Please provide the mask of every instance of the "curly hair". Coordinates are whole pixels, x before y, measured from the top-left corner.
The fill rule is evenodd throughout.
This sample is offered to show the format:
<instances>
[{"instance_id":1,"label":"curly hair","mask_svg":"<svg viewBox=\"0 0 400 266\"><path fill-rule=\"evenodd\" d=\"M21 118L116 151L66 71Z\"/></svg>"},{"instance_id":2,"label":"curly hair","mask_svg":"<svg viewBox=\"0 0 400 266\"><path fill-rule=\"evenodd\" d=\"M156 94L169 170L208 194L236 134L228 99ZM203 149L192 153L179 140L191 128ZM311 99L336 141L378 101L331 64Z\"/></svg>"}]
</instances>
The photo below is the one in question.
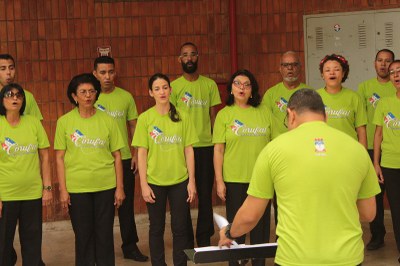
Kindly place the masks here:
<instances>
[{"instance_id":1,"label":"curly hair","mask_svg":"<svg viewBox=\"0 0 400 266\"><path fill-rule=\"evenodd\" d=\"M322 74L323 70L323 67L327 61L337 61L341 66L343 70L344 74L342 81L343 82L345 82L347 80L349 72L349 64L347 60L341 55L333 54L329 55L327 55L320 61L319 66L320 73Z\"/></svg>"}]
</instances>

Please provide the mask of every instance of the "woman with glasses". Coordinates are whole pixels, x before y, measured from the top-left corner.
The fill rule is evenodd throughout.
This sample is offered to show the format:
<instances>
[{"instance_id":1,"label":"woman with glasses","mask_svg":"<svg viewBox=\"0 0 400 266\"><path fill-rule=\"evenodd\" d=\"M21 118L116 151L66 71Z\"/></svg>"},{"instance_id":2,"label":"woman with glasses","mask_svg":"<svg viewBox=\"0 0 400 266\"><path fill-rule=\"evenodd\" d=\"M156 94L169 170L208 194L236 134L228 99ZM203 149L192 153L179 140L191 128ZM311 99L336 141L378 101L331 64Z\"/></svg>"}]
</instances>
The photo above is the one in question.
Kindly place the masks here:
<instances>
[{"instance_id":1,"label":"woman with glasses","mask_svg":"<svg viewBox=\"0 0 400 266\"><path fill-rule=\"evenodd\" d=\"M94 105L99 96L100 90L100 82L91 74L81 74L73 78L69 84L67 91L68 98L75 108L58 119L55 137L55 142L57 173L59 182L60 200L63 210L68 210L75 235L75 265L115 265L113 238L114 206L119 207L124 199L124 195L120 149L124 147L124 143L115 121L103 112L97 111Z\"/></svg>"},{"instance_id":2,"label":"woman with glasses","mask_svg":"<svg viewBox=\"0 0 400 266\"><path fill-rule=\"evenodd\" d=\"M189 218L190 204L194 199L196 192L194 169L194 153L192 144L197 142L198 138L193 125L187 113L176 109L174 105L169 101L171 90L169 78L164 74L156 73L149 80L149 94L155 101L155 105L139 116L133 140L131 145L138 148L138 165L142 195L147 206L150 222L149 237L150 255L152 265L166 265L165 261L164 236L167 200L169 202L171 217L171 226L173 237L173 264L178 266L187 265L187 258L183 250L188 247L189 241L187 216Z\"/></svg>"},{"instance_id":3,"label":"woman with glasses","mask_svg":"<svg viewBox=\"0 0 400 266\"><path fill-rule=\"evenodd\" d=\"M349 73L349 65L347 60L341 55L332 54L324 57L319 64L319 68L322 78L325 83L325 87L317 90L324 102L327 119L327 123L331 126L346 133L367 148L366 126L367 122L366 108L365 107L362 99L358 94L350 89L343 87L342 83L346 81Z\"/></svg>"},{"instance_id":4,"label":"woman with glasses","mask_svg":"<svg viewBox=\"0 0 400 266\"><path fill-rule=\"evenodd\" d=\"M25 93L20 85L14 83L4 86L0 92L0 140L1 144L0 157L0 265L14 265L13 246L14 237L17 223L19 224L18 229L21 246L22 260L22 265L41 265L42 225L42 206L48 206L52 199L52 191L48 148L50 145L45 131L41 123L35 116L23 115L26 105Z\"/></svg>"},{"instance_id":5,"label":"woman with glasses","mask_svg":"<svg viewBox=\"0 0 400 266\"><path fill-rule=\"evenodd\" d=\"M379 101L375 111L373 122L376 126L374 138L374 166L380 182L385 184L388 199L391 210L393 229L398 250L400 253L400 165L400 60L394 60L389 66L390 79L396 89L396 93L394 96L384 97ZM398 260L400 263L400 256Z\"/></svg>"},{"instance_id":6,"label":"woman with glasses","mask_svg":"<svg viewBox=\"0 0 400 266\"><path fill-rule=\"evenodd\" d=\"M228 98L226 102L226 106L217 114L213 132L214 154L214 165L217 189L217 193L220 199L226 202L226 210L228 222L232 222L235 215L247 196L247 191L255 162L260 152L271 139L272 131L272 120L270 112L265 108L260 106L260 98L258 84L252 73L247 70L240 70L233 74L228 84ZM270 205L257 225L250 233L250 244L256 244L269 242L270 214ZM264 259L253 260L253 265L265 265ZM245 235L235 240L239 243L245 243ZM230 266L238 263L230 262Z\"/></svg>"}]
</instances>

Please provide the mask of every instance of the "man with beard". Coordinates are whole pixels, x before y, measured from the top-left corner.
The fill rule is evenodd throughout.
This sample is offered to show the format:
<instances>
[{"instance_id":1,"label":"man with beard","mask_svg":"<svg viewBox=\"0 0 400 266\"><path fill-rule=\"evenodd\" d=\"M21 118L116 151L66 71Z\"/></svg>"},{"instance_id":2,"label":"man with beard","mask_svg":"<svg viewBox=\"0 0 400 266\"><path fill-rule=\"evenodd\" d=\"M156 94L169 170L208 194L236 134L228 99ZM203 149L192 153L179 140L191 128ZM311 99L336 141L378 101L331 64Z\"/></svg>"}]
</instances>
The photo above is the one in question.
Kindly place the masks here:
<instances>
[{"instance_id":1,"label":"man with beard","mask_svg":"<svg viewBox=\"0 0 400 266\"><path fill-rule=\"evenodd\" d=\"M7 54L0 54L0 84L1 88L9 84L14 83L16 74L16 70L15 61L11 55ZM24 114L28 114L32 115L36 117L40 120L43 120L43 118L39 108L36 102L32 93L24 89L26 100L26 106Z\"/></svg>"},{"instance_id":2,"label":"man with beard","mask_svg":"<svg viewBox=\"0 0 400 266\"><path fill-rule=\"evenodd\" d=\"M212 124L215 119L215 106L221 103L218 87L214 81L206 77L201 75L197 72L198 58L199 57L197 48L195 44L188 42L181 45L178 61L181 65L184 72L182 76L171 83L172 91L170 101L179 108L187 110L195 126L199 142L194 144L196 186L198 195L198 213L196 237L198 247L209 246L211 237L214 233L212 202L212 191L214 180L212 135L211 130ZM188 221L191 226L191 218L188 216ZM191 236L193 240L193 232L188 232ZM193 243L189 243L189 248L193 246Z\"/></svg>"},{"instance_id":3,"label":"man with beard","mask_svg":"<svg viewBox=\"0 0 400 266\"><path fill-rule=\"evenodd\" d=\"M391 81L388 69L390 64L395 58L393 51L386 49L381 49L376 55L374 65L377 76L371 79L365 81L359 84L358 91L364 101L367 111L367 116L368 120L367 125L367 132L368 152L372 161L373 161L373 145L375 129L375 125L372 121L374 116L376 106L382 97L392 96L397 92ZM377 210L375 219L370 224L371 239L366 248L369 250L375 250L384 246L384 237L386 233L384 222L384 203L383 199L384 197L385 187L383 180L379 180L381 191L380 193L376 195L376 206Z\"/></svg>"},{"instance_id":4,"label":"man with beard","mask_svg":"<svg viewBox=\"0 0 400 266\"><path fill-rule=\"evenodd\" d=\"M280 66L279 70L282 76L283 81L275 85L267 90L263 97L262 104L266 106L272 113L277 120L277 130L273 137L275 137L287 131L287 127L284 127L284 122L286 114L286 110L287 104L291 95L300 88L304 88L309 87L305 84L300 82L299 78L301 71L301 65L299 57L297 53L293 51L286 51L282 56L280 62Z\"/></svg>"},{"instance_id":5,"label":"man with beard","mask_svg":"<svg viewBox=\"0 0 400 266\"><path fill-rule=\"evenodd\" d=\"M279 70L283 80L267 90L263 97L262 104L270 110L276 122L272 137L274 138L283 133L287 132L287 129L285 125L286 111L287 105L291 95L301 88L307 88L307 85L299 81L299 77L301 72L301 63L298 54L293 51L286 51L281 57ZM274 207L274 212L275 226L278 222L278 209L276 197L275 196L273 201Z\"/></svg>"}]
</instances>

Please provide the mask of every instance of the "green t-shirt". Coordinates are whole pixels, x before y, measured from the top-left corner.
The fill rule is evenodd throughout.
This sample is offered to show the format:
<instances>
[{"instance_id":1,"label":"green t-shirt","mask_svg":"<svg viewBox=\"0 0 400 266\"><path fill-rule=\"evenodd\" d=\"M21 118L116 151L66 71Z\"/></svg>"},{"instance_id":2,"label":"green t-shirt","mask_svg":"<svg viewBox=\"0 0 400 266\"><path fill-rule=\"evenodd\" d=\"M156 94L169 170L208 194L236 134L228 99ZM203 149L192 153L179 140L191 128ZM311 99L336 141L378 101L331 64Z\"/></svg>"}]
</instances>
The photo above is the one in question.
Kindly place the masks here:
<instances>
[{"instance_id":1,"label":"green t-shirt","mask_svg":"<svg viewBox=\"0 0 400 266\"><path fill-rule=\"evenodd\" d=\"M48 148L50 145L45 131L39 120L35 117L28 115L22 115L18 126L11 126L7 121L5 116L0 116L0 140L2 148L0 151L0 200L5 201L27 200L38 199L42 197L42 181L40 169L40 163L38 150Z\"/></svg>"},{"instance_id":2,"label":"green t-shirt","mask_svg":"<svg viewBox=\"0 0 400 266\"><path fill-rule=\"evenodd\" d=\"M264 95L262 100L262 104L270 110L276 121L276 129L277 135L287 132L287 128L284 126L284 122L286 115L286 111L288 102L292 94L298 90L302 88L309 88L305 83L300 83L298 87L291 89L286 88L283 82L280 82L267 90ZM275 138L275 136L272 137Z\"/></svg>"},{"instance_id":3,"label":"green t-shirt","mask_svg":"<svg viewBox=\"0 0 400 266\"><path fill-rule=\"evenodd\" d=\"M396 96L392 96L390 97L386 97L381 99L378 104L376 108L374 117L373 122L375 125L382 126L382 131L383 137L381 145L381 163L382 167L400 169L400 99Z\"/></svg>"},{"instance_id":4,"label":"green t-shirt","mask_svg":"<svg viewBox=\"0 0 400 266\"><path fill-rule=\"evenodd\" d=\"M328 94L324 88L317 90L321 97L325 106L325 110L327 118L327 123L331 126L344 132L358 141L358 137L356 128L367 124L367 119L366 110L363 101L359 95L355 92L349 89L343 87L340 92L335 94Z\"/></svg>"},{"instance_id":5,"label":"green t-shirt","mask_svg":"<svg viewBox=\"0 0 400 266\"><path fill-rule=\"evenodd\" d=\"M212 146L211 120L210 119L210 108L221 103L221 101L217 85L212 79L200 75L196 81L191 82L185 79L183 76L175 80L171 83L172 91L170 99L171 103L189 113L189 115L194 124L199 141L193 147L203 147Z\"/></svg>"},{"instance_id":6,"label":"green t-shirt","mask_svg":"<svg viewBox=\"0 0 400 266\"><path fill-rule=\"evenodd\" d=\"M363 82L359 84L358 92L363 100L366 107L368 123L367 124L367 131L368 149L373 149L373 144L375 129L375 125L373 124L373 120L376 106L380 99L384 97L395 95L396 91L395 87L393 85L390 81L383 84L378 81L376 77Z\"/></svg>"},{"instance_id":7,"label":"green t-shirt","mask_svg":"<svg viewBox=\"0 0 400 266\"><path fill-rule=\"evenodd\" d=\"M147 161L147 182L154 185L165 186L177 184L182 182L188 178L188 175L184 150L188 146L192 145L198 141L194 126L187 113L181 110L178 110L181 120L178 122L173 122L168 115L160 115L156 110L154 106L140 115L138 119L137 125L131 146L146 148L148 152Z\"/></svg>"},{"instance_id":8,"label":"green t-shirt","mask_svg":"<svg viewBox=\"0 0 400 266\"><path fill-rule=\"evenodd\" d=\"M95 107L99 110L106 112L110 116L116 120L124 141L125 147L121 149L121 155L123 160L132 158L130 148L128 141L128 136L127 121L137 119L138 115L134 99L130 93L118 87L114 87L116 88L110 93L100 93L99 98L95 104Z\"/></svg>"},{"instance_id":9,"label":"green t-shirt","mask_svg":"<svg viewBox=\"0 0 400 266\"><path fill-rule=\"evenodd\" d=\"M273 127L269 110L262 106L256 107L251 107L244 109L233 105L224 107L217 115L214 126L213 135L213 143L225 143L225 149L223 159L223 177L225 182L249 183L255 162L260 152L271 139L271 131Z\"/></svg>"},{"instance_id":10,"label":"green t-shirt","mask_svg":"<svg viewBox=\"0 0 400 266\"><path fill-rule=\"evenodd\" d=\"M26 106L24 112L24 114L26 114L34 116L40 120L43 120L43 117L41 113L37 103L32 93L26 90L24 90L26 101Z\"/></svg>"},{"instance_id":11,"label":"green t-shirt","mask_svg":"<svg viewBox=\"0 0 400 266\"><path fill-rule=\"evenodd\" d=\"M65 155L64 160L67 191L71 193L94 192L115 188L116 184L116 177L114 163L114 158L111 153L124 147L124 142L116 122L105 113L98 111L90 118L82 118L79 113L77 108L75 108L58 119L56 130L54 148L56 150L65 150Z\"/></svg>"},{"instance_id":12,"label":"green t-shirt","mask_svg":"<svg viewBox=\"0 0 400 266\"><path fill-rule=\"evenodd\" d=\"M256 162L248 190L248 194L258 198L271 199L276 191L277 200L279 208L278 217L279 222L277 226L278 246L275 262L281 265L295 266L316 265L352 266L360 264L363 260L364 245L362 238L362 232L356 200L370 198L380 192L378 181L373 165L364 147L345 134L328 126L324 122L316 121L302 124L297 128L282 135L268 144L260 154Z\"/></svg>"}]
</instances>

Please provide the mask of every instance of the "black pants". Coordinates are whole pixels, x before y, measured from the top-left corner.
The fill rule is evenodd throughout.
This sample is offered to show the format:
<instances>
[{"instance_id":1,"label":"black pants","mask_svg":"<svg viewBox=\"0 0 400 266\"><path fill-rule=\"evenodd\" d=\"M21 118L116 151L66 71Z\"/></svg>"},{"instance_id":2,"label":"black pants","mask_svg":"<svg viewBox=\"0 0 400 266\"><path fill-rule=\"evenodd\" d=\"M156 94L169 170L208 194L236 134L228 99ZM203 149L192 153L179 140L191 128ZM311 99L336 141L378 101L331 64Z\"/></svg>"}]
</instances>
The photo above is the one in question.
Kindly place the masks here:
<instances>
[{"instance_id":1,"label":"black pants","mask_svg":"<svg viewBox=\"0 0 400 266\"><path fill-rule=\"evenodd\" d=\"M212 201L212 192L214 181L213 154L213 146L209 147L202 147L194 148L196 186L198 198L198 211L196 235L197 246L201 247L204 246L210 246L210 239L214 232ZM190 240L188 248L193 247L193 232L191 219L189 212L188 222L190 229L188 233L190 238Z\"/></svg>"},{"instance_id":2,"label":"black pants","mask_svg":"<svg viewBox=\"0 0 400 266\"><path fill-rule=\"evenodd\" d=\"M372 238L373 239L381 239L383 240L386 233L384 222L384 202L385 184L383 184L379 183L381 189L380 193L376 195L376 215L374 219L370 224L370 230ZM373 161L373 150L368 150L368 154L369 154L372 161Z\"/></svg>"},{"instance_id":3,"label":"black pants","mask_svg":"<svg viewBox=\"0 0 400 266\"><path fill-rule=\"evenodd\" d=\"M225 182L226 188L226 208L227 218L230 223L233 222L235 216L240 207L241 207L247 196L248 183L233 183ZM255 244L268 243L270 236L270 220L271 204L269 203L263 215L257 224L250 233L250 243ZM252 259L252 265L265 265L265 259ZM240 237L235 241L240 244L245 243L246 234ZM228 265L240 265L235 261L230 261Z\"/></svg>"},{"instance_id":4,"label":"black pants","mask_svg":"<svg viewBox=\"0 0 400 266\"><path fill-rule=\"evenodd\" d=\"M387 195L391 211L392 221L394 234L397 246L398 251L400 252L400 192L400 169L396 169L386 168L382 167L382 172L385 182Z\"/></svg>"},{"instance_id":5,"label":"black pants","mask_svg":"<svg viewBox=\"0 0 400 266\"><path fill-rule=\"evenodd\" d=\"M146 203L150 222L149 237L149 241L151 262L153 266L157 266L166 265L165 260L164 235L167 201L169 202L171 217L171 227L173 238L173 264L176 266L183 266L187 265L187 259L184 250L187 247L189 239L187 234L188 230L187 218L189 214L190 208L189 204L187 202L188 194L187 190L188 180L175 185L167 186L160 186L149 184L155 195L155 203Z\"/></svg>"},{"instance_id":6,"label":"black pants","mask_svg":"<svg viewBox=\"0 0 400 266\"><path fill-rule=\"evenodd\" d=\"M120 230L122 241L122 249L124 254L134 251L137 247L136 243L139 241L137 233L136 225L134 217L134 202L135 180L135 176L131 169L131 158L126 160L122 160L123 166L123 176L124 190L126 198L121 206L119 207L118 212L120 226Z\"/></svg>"},{"instance_id":7,"label":"black pants","mask_svg":"<svg viewBox=\"0 0 400 266\"><path fill-rule=\"evenodd\" d=\"M114 200L115 188L110 190L88 193L70 193L71 205L69 208L69 212L75 236L75 264L78 266L111 266L115 265L115 261L113 235L113 226L115 209Z\"/></svg>"},{"instance_id":8,"label":"black pants","mask_svg":"<svg viewBox=\"0 0 400 266\"><path fill-rule=\"evenodd\" d=\"M13 244L17 222L19 225L19 236L21 245L22 265L41 265L42 226L42 199L37 199L35 200L9 201L3 201L2 217L0 219L0 266L10 266L15 264L16 255L13 249Z\"/></svg>"}]
</instances>

